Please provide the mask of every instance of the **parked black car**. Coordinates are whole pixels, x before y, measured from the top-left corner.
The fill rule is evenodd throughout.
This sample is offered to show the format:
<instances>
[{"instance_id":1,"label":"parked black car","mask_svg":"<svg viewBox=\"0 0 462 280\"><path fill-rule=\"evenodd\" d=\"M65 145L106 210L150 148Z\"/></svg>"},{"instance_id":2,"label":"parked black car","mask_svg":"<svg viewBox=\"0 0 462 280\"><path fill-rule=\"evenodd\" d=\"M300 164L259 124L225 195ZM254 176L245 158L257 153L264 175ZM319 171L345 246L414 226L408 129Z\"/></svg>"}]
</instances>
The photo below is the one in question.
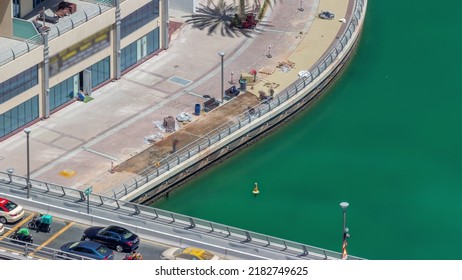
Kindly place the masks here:
<instances>
[{"instance_id":1,"label":"parked black car","mask_svg":"<svg viewBox=\"0 0 462 280\"><path fill-rule=\"evenodd\" d=\"M126 229L121 227L112 225L107 227L91 227L85 230L81 240L87 240L95 241L102 244L114 249L119 252L136 250L139 246L140 239L137 235Z\"/></svg>"}]
</instances>

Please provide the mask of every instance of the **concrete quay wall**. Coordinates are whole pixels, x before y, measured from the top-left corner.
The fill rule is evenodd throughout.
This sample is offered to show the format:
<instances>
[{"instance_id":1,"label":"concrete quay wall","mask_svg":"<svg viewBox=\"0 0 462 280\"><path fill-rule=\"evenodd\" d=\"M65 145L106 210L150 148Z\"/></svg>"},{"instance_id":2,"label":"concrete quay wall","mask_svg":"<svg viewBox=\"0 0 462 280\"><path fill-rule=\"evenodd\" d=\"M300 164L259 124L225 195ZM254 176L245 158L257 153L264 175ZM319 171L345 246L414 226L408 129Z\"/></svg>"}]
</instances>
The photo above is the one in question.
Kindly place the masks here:
<instances>
[{"instance_id":1,"label":"concrete quay wall","mask_svg":"<svg viewBox=\"0 0 462 280\"><path fill-rule=\"evenodd\" d=\"M136 188L114 191L115 198L140 203L148 203L166 194L181 183L217 161L221 160L257 139L282 123L298 112L310 105L325 92L325 89L340 72L352 54L359 39L364 21L367 4L367 0L357 0L349 2L352 8L346 21L346 27L343 31L324 53L317 63L308 70L306 77L300 78L274 97L272 101L262 103L257 107L254 115L247 114L248 122L242 125L238 118L239 129L223 139L219 134L219 140L195 154L180 163L180 156L174 154L169 158L178 159L178 163L161 174L159 173L151 180L148 175L145 184L136 184ZM204 140L210 143L210 138Z\"/></svg>"}]
</instances>

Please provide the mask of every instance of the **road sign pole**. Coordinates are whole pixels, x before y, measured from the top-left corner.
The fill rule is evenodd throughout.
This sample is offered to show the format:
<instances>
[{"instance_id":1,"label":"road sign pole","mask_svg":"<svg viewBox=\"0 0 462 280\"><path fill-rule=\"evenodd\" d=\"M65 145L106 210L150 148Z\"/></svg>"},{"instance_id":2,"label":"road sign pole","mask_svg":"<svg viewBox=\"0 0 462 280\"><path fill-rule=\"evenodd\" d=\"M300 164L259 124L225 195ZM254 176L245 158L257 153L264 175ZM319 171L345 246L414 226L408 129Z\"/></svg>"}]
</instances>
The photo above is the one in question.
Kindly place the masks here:
<instances>
[{"instance_id":1,"label":"road sign pole","mask_svg":"<svg viewBox=\"0 0 462 280\"><path fill-rule=\"evenodd\" d=\"M90 212L90 198L89 200L90 195L92 192L92 186L90 186L83 192L86 194L87 206L87 214L91 213Z\"/></svg>"}]
</instances>

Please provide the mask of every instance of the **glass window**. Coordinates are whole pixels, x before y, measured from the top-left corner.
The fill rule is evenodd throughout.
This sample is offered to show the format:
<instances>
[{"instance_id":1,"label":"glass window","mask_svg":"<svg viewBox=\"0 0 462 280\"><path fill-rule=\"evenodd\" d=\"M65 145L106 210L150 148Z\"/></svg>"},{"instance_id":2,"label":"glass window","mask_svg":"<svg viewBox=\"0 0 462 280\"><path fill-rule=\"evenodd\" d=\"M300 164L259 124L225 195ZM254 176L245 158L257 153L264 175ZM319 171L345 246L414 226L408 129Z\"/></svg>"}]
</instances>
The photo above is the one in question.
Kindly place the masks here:
<instances>
[{"instance_id":1,"label":"glass window","mask_svg":"<svg viewBox=\"0 0 462 280\"><path fill-rule=\"evenodd\" d=\"M25 105L25 114L24 123L28 123L33 120L32 111L32 106L31 102L26 102L24 103Z\"/></svg>"},{"instance_id":2,"label":"glass window","mask_svg":"<svg viewBox=\"0 0 462 280\"><path fill-rule=\"evenodd\" d=\"M92 87L95 87L100 84L110 79L110 57L107 57L88 68L91 71ZM121 54L121 58L123 57L124 53L122 50Z\"/></svg>"},{"instance_id":3,"label":"glass window","mask_svg":"<svg viewBox=\"0 0 462 280\"><path fill-rule=\"evenodd\" d=\"M0 114L0 137L4 137L2 136L6 135L5 130L4 119L4 115L2 114Z\"/></svg>"},{"instance_id":4,"label":"glass window","mask_svg":"<svg viewBox=\"0 0 462 280\"><path fill-rule=\"evenodd\" d=\"M138 44L139 40L138 40L132 44L132 50L131 55L132 53L132 65L136 63L137 61L141 59L141 56L138 56L138 51L142 51L139 49L138 48Z\"/></svg>"},{"instance_id":5,"label":"glass window","mask_svg":"<svg viewBox=\"0 0 462 280\"><path fill-rule=\"evenodd\" d=\"M21 127L25 122L26 117L25 110L25 104L28 102L25 102L17 106L17 116L18 122L20 125Z\"/></svg>"},{"instance_id":6,"label":"glass window","mask_svg":"<svg viewBox=\"0 0 462 280\"><path fill-rule=\"evenodd\" d=\"M25 89L27 88L28 89L32 87L33 85L33 78L31 69L27 69L29 70L24 71L24 81L23 81Z\"/></svg>"},{"instance_id":7,"label":"glass window","mask_svg":"<svg viewBox=\"0 0 462 280\"><path fill-rule=\"evenodd\" d=\"M10 80L6 80L8 81L3 82L4 90L4 94L6 94L10 91L11 87L10 84Z\"/></svg>"},{"instance_id":8,"label":"glass window","mask_svg":"<svg viewBox=\"0 0 462 280\"><path fill-rule=\"evenodd\" d=\"M130 14L121 20L121 38L125 38L129 34L150 22L159 16L159 0L153 0Z\"/></svg>"},{"instance_id":9,"label":"glass window","mask_svg":"<svg viewBox=\"0 0 462 280\"><path fill-rule=\"evenodd\" d=\"M28 70L25 71L21 73L16 76L17 78L17 88L18 92L24 92L25 90L25 85L27 81L26 82L24 73Z\"/></svg>"},{"instance_id":10,"label":"glass window","mask_svg":"<svg viewBox=\"0 0 462 280\"><path fill-rule=\"evenodd\" d=\"M39 114L38 97L39 96L34 96L36 97L33 97L30 101L32 105L32 113L33 119L34 119L38 118Z\"/></svg>"},{"instance_id":11,"label":"glass window","mask_svg":"<svg viewBox=\"0 0 462 280\"><path fill-rule=\"evenodd\" d=\"M52 108L49 109L53 109L59 106L60 105L61 105L59 101L59 96L61 92L61 84L62 83L58 84L54 87L54 93L55 93L53 97L54 101L54 105L56 105Z\"/></svg>"},{"instance_id":12,"label":"glass window","mask_svg":"<svg viewBox=\"0 0 462 280\"><path fill-rule=\"evenodd\" d=\"M147 52L148 54L152 54L153 53L159 49L159 28L157 28L147 34Z\"/></svg>"},{"instance_id":13,"label":"glass window","mask_svg":"<svg viewBox=\"0 0 462 280\"><path fill-rule=\"evenodd\" d=\"M38 84L38 66L36 65L32 67L7 80L0 84L0 104L8 100L13 98L18 95L27 90Z\"/></svg>"},{"instance_id":14,"label":"glass window","mask_svg":"<svg viewBox=\"0 0 462 280\"><path fill-rule=\"evenodd\" d=\"M122 53L121 53L123 57L121 60L121 65L122 71L125 70L136 63L137 61L137 41L134 42L123 49L122 48Z\"/></svg>"},{"instance_id":15,"label":"glass window","mask_svg":"<svg viewBox=\"0 0 462 280\"><path fill-rule=\"evenodd\" d=\"M125 52L126 54L125 48L121 50L120 60L121 68L122 72L125 68L126 70L125 56Z\"/></svg>"},{"instance_id":16,"label":"glass window","mask_svg":"<svg viewBox=\"0 0 462 280\"><path fill-rule=\"evenodd\" d=\"M138 40L132 43L121 50L121 67L122 71L126 70L131 66L135 64L139 61L145 56L153 53L158 50L160 45L159 42L159 28L157 28L146 34L146 52L147 53L143 54L144 51L142 45L142 39L138 39ZM109 68L107 71L110 72Z\"/></svg>"},{"instance_id":17,"label":"glass window","mask_svg":"<svg viewBox=\"0 0 462 280\"><path fill-rule=\"evenodd\" d=\"M54 91L55 93L54 87L53 87L49 89L49 103L50 109L55 107L54 97L55 95Z\"/></svg>"},{"instance_id":18,"label":"glass window","mask_svg":"<svg viewBox=\"0 0 462 280\"><path fill-rule=\"evenodd\" d=\"M35 84L39 83L38 82L38 66L35 66L31 74L31 79L34 83Z\"/></svg>"},{"instance_id":19,"label":"glass window","mask_svg":"<svg viewBox=\"0 0 462 280\"><path fill-rule=\"evenodd\" d=\"M91 75L92 85L97 84L98 68L98 66L99 62L95 64L90 67Z\"/></svg>"},{"instance_id":20,"label":"glass window","mask_svg":"<svg viewBox=\"0 0 462 280\"><path fill-rule=\"evenodd\" d=\"M12 98L11 93L11 91L9 90L5 92L3 96L4 96L4 101L10 100Z\"/></svg>"},{"instance_id":21,"label":"glass window","mask_svg":"<svg viewBox=\"0 0 462 280\"><path fill-rule=\"evenodd\" d=\"M71 100L71 98L74 97L74 76L71 76L71 77L60 83L50 88L50 110L52 110L62 105ZM71 96L72 93L72 97Z\"/></svg>"},{"instance_id":22,"label":"glass window","mask_svg":"<svg viewBox=\"0 0 462 280\"><path fill-rule=\"evenodd\" d=\"M104 58L98 65L98 84L104 81L105 79L104 65L106 62Z\"/></svg>"},{"instance_id":23,"label":"glass window","mask_svg":"<svg viewBox=\"0 0 462 280\"><path fill-rule=\"evenodd\" d=\"M15 76L11 78L10 77L9 83L10 81L9 87L10 85L10 91L15 90L16 90L18 85L18 81L17 80L19 75L18 75L16 76Z\"/></svg>"},{"instance_id":24,"label":"glass window","mask_svg":"<svg viewBox=\"0 0 462 280\"><path fill-rule=\"evenodd\" d=\"M61 84L57 84L57 85L51 88L50 89L50 110L52 110L60 105L57 101L56 99L56 95L58 95L61 89Z\"/></svg>"},{"instance_id":25,"label":"glass window","mask_svg":"<svg viewBox=\"0 0 462 280\"><path fill-rule=\"evenodd\" d=\"M11 130L13 131L19 128L19 124L18 113L19 115L18 108L19 106L16 107L11 109Z\"/></svg>"},{"instance_id":26,"label":"glass window","mask_svg":"<svg viewBox=\"0 0 462 280\"><path fill-rule=\"evenodd\" d=\"M74 95L74 84L73 86L74 78L72 77L66 80L67 82L67 94L68 92L67 98L71 99Z\"/></svg>"},{"instance_id":27,"label":"glass window","mask_svg":"<svg viewBox=\"0 0 462 280\"><path fill-rule=\"evenodd\" d=\"M97 83L99 73L98 68L99 63L100 62L96 63L89 68L89 69L91 72L90 76L91 78L91 83L92 85Z\"/></svg>"},{"instance_id":28,"label":"glass window","mask_svg":"<svg viewBox=\"0 0 462 280\"><path fill-rule=\"evenodd\" d=\"M3 103L4 98L3 83L0 83L0 104Z\"/></svg>"},{"instance_id":29,"label":"glass window","mask_svg":"<svg viewBox=\"0 0 462 280\"><path fill-rule=\"evenodd\" d=\"M12 131L11 128L11 111L12 110L8 111L3 114L4 118L5 135L10 133Z\"/></svg>"}]
</instances>

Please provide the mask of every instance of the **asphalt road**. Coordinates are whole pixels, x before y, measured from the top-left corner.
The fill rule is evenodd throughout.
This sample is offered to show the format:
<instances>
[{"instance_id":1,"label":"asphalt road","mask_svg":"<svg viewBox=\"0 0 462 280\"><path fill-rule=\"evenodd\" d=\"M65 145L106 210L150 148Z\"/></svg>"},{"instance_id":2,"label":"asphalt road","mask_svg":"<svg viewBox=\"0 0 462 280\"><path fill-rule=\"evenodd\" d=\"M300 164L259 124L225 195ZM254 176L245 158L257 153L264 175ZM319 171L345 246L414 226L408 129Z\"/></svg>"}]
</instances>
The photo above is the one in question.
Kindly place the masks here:
<instances>
[{"instance_id":1,"label":"asphalt road","mask_svg":"<svg viewBox=\"0 0 462 280\"><path fill-rule=\"evenodd\" d=\"M30 231L35 245L38 245L38 248L28 255L31 257L41 259L52 259L47 257L40 253L43 247L58 249L65 243L73 241L80 241L84 230L90 226L53 217L53 221L51 225L51 231L48 233L42 232ZM6 237L8 237L15 231L21 227L25 227L30 220L34 217L35 214L27 210L23 219L13 224L6 224L4 233L0 238L3 242L0 245L0 249L21 255L24 251L21 245L15 244L9 241ZM142 254L143 259L152 260L159 260L160 253L170 246L145 239L141 239L137 252ZM120 253L114 250L115 256L114 260L122 260L128 252Z\"/></svg>"}]
</instances>

